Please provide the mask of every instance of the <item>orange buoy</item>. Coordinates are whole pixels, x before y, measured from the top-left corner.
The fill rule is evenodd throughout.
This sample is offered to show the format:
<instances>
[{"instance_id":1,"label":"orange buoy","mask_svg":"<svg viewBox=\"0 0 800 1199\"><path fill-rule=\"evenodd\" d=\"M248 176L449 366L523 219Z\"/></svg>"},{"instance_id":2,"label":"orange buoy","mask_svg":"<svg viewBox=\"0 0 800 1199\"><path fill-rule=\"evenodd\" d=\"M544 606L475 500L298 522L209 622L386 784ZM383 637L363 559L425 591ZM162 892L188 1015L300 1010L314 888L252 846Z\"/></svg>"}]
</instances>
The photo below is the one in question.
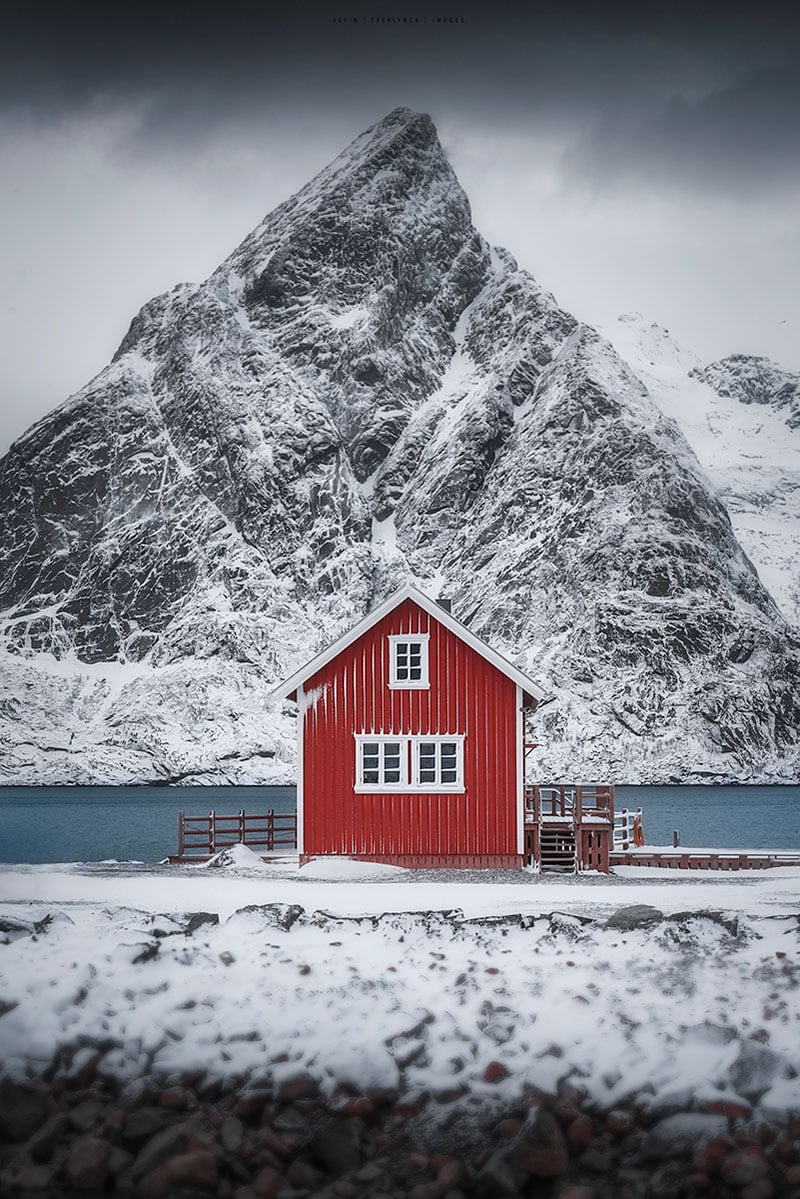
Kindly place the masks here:
<instances>
[{"instance_id":1,"label":"orange buoy","mask_svg":"<svg viewBox=\"0 0 800 1199\"><path fill-rule=\"evenodd\" d=\"M643 824L641 816L637 814L634 818L633 823L633 842L635 847L640 847L644 845L644 839Z\"/></svg>"}]
</instances>

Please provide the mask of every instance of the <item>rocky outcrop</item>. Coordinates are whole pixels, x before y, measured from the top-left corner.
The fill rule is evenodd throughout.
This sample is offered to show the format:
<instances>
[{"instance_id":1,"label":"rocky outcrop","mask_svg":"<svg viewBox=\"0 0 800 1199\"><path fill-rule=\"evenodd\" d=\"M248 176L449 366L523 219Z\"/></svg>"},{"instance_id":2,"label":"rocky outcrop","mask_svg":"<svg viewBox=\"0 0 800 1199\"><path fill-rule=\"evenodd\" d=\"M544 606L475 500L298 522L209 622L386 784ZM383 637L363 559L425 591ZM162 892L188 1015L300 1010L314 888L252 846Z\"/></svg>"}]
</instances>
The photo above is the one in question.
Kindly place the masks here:
<instances>
[{"instance_id":1,"label":"rocky outcrop","mask_svg":"<svg viewBox=\"0 0 800 1199\"><path fill-rule=\"evenodd\" d=\"M542 773L659 781L675 777L778 778L790 775L797 753L798 643L736 542L724 505L678 431L607 343L564 311L507 252L490 247L472 227L469 205L426 116L399 109L361 136L313 181L269 215L202 285L181 287L144 305L108 368L15 444L0 465L0 638L5 695L0 708L0 776L5 781L136 781L177 778L246 783L293 777L291 717L270 698L273 684L333 639L406 577L453 597L455 614L550 685L559 699L538 720Z\"/></svg>"},{"instance_id":2,"label":"rocky outcrop","mask_svg":"<svg viewBox=\"0 0 800 1199\"><path fill-rule=\"evenodd\" d=\"M765 357L734 354L703 367L697 367L691 372L693 376L708 384L721 396L732 398L744 404L770 405L782 412L788 425L793 429L800 428L800 376L783 368Z\"/></svg>"}]
</instances>

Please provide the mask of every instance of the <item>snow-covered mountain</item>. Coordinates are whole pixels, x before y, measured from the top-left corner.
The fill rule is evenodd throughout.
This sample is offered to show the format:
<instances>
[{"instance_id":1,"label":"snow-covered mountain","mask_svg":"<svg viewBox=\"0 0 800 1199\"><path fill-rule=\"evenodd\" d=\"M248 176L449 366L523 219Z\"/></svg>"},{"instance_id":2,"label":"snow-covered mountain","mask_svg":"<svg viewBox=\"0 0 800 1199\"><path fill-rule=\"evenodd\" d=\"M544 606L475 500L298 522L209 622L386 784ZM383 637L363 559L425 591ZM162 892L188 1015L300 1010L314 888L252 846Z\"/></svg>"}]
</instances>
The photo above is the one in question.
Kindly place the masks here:
<instances>
[{"instance_id":1,"label":"snow-covered mountain","mask_svg":"<svg viewBox=\"0 0 800 1199\"><path fill-rule=\"evenodd\" d=\"M677 422L726 505L737 539L756 567L762 581L793 627L800 628L800 378L764 359L735 355L703 368L694 354L679 346L665 328L628 313L602 331L645 384L663 412Z\"/></svg>"},{"instance_id":2,"label":"snow-covered mountain","mask_svg":"<svg viewBox=\"0 0 800 1199\"><path fill-rule=\"evenodd\" d=\"M0 590L3 696L0 706L0 767L4 781L255 780L292 776L293 721L271 698L272 684L333 638L410 573L430 592L450 595L456 615L551 687L558 698L537 717L541 777L636 779L787 777L798 763L800 644L735 537L723 498L663 402L657 403L608 342L569 315L506 251L490 247L472 227L469 205L427 117L403 109L392 112L262 223L203 284L177 288L142 308L109 367L16 443L0 465Z\"/></svg>"}]
</instances>

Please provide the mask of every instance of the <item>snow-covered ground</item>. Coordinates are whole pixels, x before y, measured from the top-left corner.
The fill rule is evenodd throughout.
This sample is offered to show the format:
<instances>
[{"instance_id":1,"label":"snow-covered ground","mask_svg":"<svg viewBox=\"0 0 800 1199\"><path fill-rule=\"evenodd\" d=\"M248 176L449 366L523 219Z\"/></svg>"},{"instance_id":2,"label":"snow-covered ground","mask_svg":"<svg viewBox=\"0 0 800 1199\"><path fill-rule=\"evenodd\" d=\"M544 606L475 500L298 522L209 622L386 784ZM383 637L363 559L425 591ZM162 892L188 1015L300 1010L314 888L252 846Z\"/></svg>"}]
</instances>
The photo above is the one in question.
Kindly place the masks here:
<instances>
[{"instance_id":1,"label":"snow-covered ground","mask_svg":"<svg viewBox=\"0 0 800 1199\"><path fill-rule=\"evenodd\" d=\"M612 1105L633 1096L655 1108L733 1098L768 1113L800 1108L800 869L784 868L737 877L628 868L605 878L528 877L506 882L493 872L425 878L394 868L328 861L298 870L293 862L265 866L240 849L220 868L149 868L133 865L14 867L0 870L0 1043L2 1070L13 1075L45 1069L58 1049L80 1044L105 1048L99 1074L127 1077L203 1069L228 1077L269 1074L276 1082L307 1070L330 1092L341 1083L431 1093L446 1113L453 1103L508 1105L527 1082L549 1090L564 1076L581 1081L595 1100Z\"/></svg>"}]
</instances>

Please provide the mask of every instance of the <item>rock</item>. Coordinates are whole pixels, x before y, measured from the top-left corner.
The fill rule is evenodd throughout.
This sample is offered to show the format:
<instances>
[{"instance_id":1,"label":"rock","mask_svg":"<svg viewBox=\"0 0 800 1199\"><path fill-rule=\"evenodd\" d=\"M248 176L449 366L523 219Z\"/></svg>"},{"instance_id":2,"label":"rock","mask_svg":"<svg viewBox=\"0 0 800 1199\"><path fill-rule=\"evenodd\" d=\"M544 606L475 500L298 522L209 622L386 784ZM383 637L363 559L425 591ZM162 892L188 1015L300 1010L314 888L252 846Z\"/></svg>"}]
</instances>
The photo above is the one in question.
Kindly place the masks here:
<instances>
[{"instance_id":1,"label":"rock","mask_svg":"<svg viewBox=\"0 0 800 1199\"><path fill-rule=\"evenodd\" d=\"M506 1148L493 1153L479 1170L475 1180L475 1191L477 1195L491 1199L511 1199L521 1194L530 1177L525 1171L514 1166L508 1161Z\"/></svg>"},{"instance_id":2,"label":"rock","mask_svg":"<svg viewBox=\"0 0 800 1199\"><path fill-rule=\"evenodd\" d=\"M159 1094L158 1102L161 1107L171 1110L180 1111L184 1111L191 1106L194 1106L196 1101L193 1093L185 1087L179 1086L175 1086L162 1090Z\"/></svg>"},{"instance_id":3,"label":"rock","mask_svg":"<svg viewBox=\"0 0 800 1199\"><path fill-rule=\"evenodd\" d=\"M741 1199L772 1199L774 1192L774 1188L772 1182L767 1178L763 1178L754 1181L743 1188L741 1194Z\"/></svg>"},{"instance_id":4,"label":"rock","mask_svg":"<svg viewBox=\"0 0 800 1199\"><path fill-rule=\"evenodd\" d=\"M636 1125L636 1119L631 1112L616 1110L607 1114L605 1123L607 1130L613 1135L617 1137L622 1137L627 1135L635 1129Z\"/></svg>"},{"instance_id":5,"label":"rock","mask_svg":"<svg viewBox=\"0 0 800 1199\"><path fill-rule=\"evenodd\" d=\"M687 1194L686 1170L684 1166L676 1163L668 1163L651 1172L648 1180L646 1193L647 1199L683 1199Z\"/></svg>"},{"instance_id":6,"label":"rock","mask_svg":"<svg viewBox=\"0 0 800 1199\"><path fill-rule=\"evenodd\" d=\"M320 1171L307 1162L298 1159L292 1162L286 1172L286 1178L291 1185L297 1188L305 1188L312 1191L320 1186L325 1180L325 1175Z\"/></svg>"},{"instance_id":7,"label":"rock","mask_svg":"<svg viewBox=\"0 0 800 1199\"><path fill-rule=\"evenodd\" d=\"M28 1140L23 1151L26 1156L36 1162L45 1160L49 1158L55 1146L64 1139L69 1127L69 1120L64 1112L58 1112L47 1120Z\"/></svg>"},{"instance_id":8,"label":"rock","mask_svg":"<svg viewBox=\"0 0 800 1199\"><path fill-rule=\"evenodd\" d=\"M287 1103L302 1099L313 1099L319 1096L319 1082L310 1073L302 1071L285 1079L279 1084L277 1095L280 1102Z\"/></svg>"},{"instance_id":9,"label":"rock","mask_svg":"<svg viewBox=\"0 0 800 1199\"><path fill-rule=\"evenodd\" d=\"M526 1119L519 1133L506 1151L506 1156L509 1164L539 1178L553 1178L562 1175L568 1167L568 1156L567 1145L558 1123L551 1113L542 1108L534 1108Z\"/></svg>"},{"instance_id":10,"label":"rock","mask_svg":"<svg viewBox=\"0 0 800 1199\"><path fill-rule=\"evenodd\" d=\"M188 922L184 930L185 936L192 936L197 930L206 926L219 924L220 920L218 913L198 912L190 915Z\"/></svg>"},{"instance_id":11,"label":"rock","mask_svg":"<svg viewBox=\"0 0 800 1199\"><path fill-rule=\"evenodd\" d=\"M25 1141L44 1124L49 1114L49 1091L43 1086L18 1084L9 1079L0 1080L0 1137L12 1141Z\"/></svg>"},{"instance_id":12,"label":"rock","mask_svg":"<svg viewBox=\"0 0 800 1199\"><path fill-rule=\"evenodd\" d=\"M769 1163L760 1147L752 1145L741 1149L735 1150L726 1157L720 1169L720 1174L723 1180L730 1185L742 1188L751 1183L765 1178L769 1170Z\"/></svg>"},{"instance_id":13,"label":"rock","mask_svg":"<svg viewBox=\"0 0 800 1199\"><path fill-rule=\"evenodd\" d=\"M244 1126L241 1120L233 1116L227 1116L223 1119L220 1129L220 1141L224 1150L232 1155L238 1152L244 1138Z\"/></svg>"},{"instance_id":14,"label":"rock","mask_svg":"<svg viewBox=\"0 0 800 1199\"><path fill-rule=\"evenodd\" d=\"M492 1061L487 1066L484 1071L483 1077L486 1082L492 1084L498 1083L509 1076L509 1071L505 1065L496 1061Z\"/></svg>"},{"instance_id":15,"label":"rock","mask_svg":"<svg viewBox=\"0 0 800 1199\"><path fill-rule=\"evenodd\" d=\"M96 1190L102 1186L108 1176L111 1153L111 1148L108 1143L97 1137L85 1136L75 1141L70 1148L64 1169L64 1177L71 1186L79 1190Z\"/></svg>"},{"instance_id":16,"label":"rock","mask_svg":"<svg viewBox=\"0 0 800 1199\"><path fill-rule=\"evenodd\" d=\"M152 1172L164 1162L173 1157L195 1150L208 1150L215 1142L208 1128L198 1120L191 1120L177 1124L173 1124L157 1133L146 1143L137 1156L132 1169L133 1177L139 1178Z\"/></svg>"},{"instance_id":17,"label":"rock","mask_svg":"<svg viewBox=\"0 0 800 1199\"><path fill-rule=\"evenodd\" d=\"M283 1174L271 1167L263 1167L256 1176L252 1185L253 1192L260 1199L274 1199L279 1193L287 1188L289 1184L287 1179Z\"/></svg>"},{"instance_id":18,"label":"rock","mask_svg":"<svg viewBox=\"0 0 800 1199\"><path fill-rule=\"evenodd\" d=\"M338 1177L357 1169L361 1164L361 1144L363 1137L363 1125L360 1120L354 1119L349 1121L327 1120L314 1130L309 1142L309 1148L313 1156L328 1174Z\"/></svg>"},{"instance_id":19,"label":"rock","mask_svg":"<svg viewBox=\"0 0 800 1199\"><path fill-rule=\"evenodd\" d=\"M664 913L650 905L642 904L636 904L620 908L607 919L604 928L625 931L630 931L640 928L647 928L661 922L664 918Z\"/></svg>"},{"instance_id":20,"label":"rock","mask_svg":"<svg viewBox=\"0 0 800 1199\"><path fill-rule=\"evenodd\" d=\"M123 1140L134 1142L150 1138L170 1122L171 1117L163 1108L151 1106L143 1106L131 1112L122 1131Z\"/></svg>"},{"instance_id":21,"label":"rock","mask_svg":"<svg viewBox=\"0 0 800 1199\"><path fill-rule=\"evenodd\" d=\"M723 1136L727 1132L728 1122L724 1117L710 1114L689 1112L670 1116L663 1119L646 1135L642 1147L642 1155L645 1160L665 1160L674 1156L684 1156L701 1148L712 1139Z\"/></svg>"},{"instance_id":22,"label":"rock","mask_svg":"<svg viewBox=\"0 0 800 1199\"><path fill-rule=\"evenodd\" d=\"M217 1188L219 1179L216 1157L205 1149L196 1149L189 1152L171 1157L156 1168L141 1178L137 1186L137 1194L151 1199L172 1196L178 1188L191 1188L206 1194L213 1194Z\"/></svg>"},{"instance_id":23,"label":"rock","mask_svg":"<svg viewBox=\"0 0 800 1199\"><path fill-rule=\"evenodd\" d=\"M783 1071L785 1062L778 1053L764 1045L751 1040L741 1042L738 1055L729 1070L730 1082L735 1091L749 1099L756 1100L768 1090Z\"/></svg>"},{"instance_id":24,"label":"rock","mask_svg":"<svg viewBox=\"0 0 800 1199\"><path fill-rule=\"evenodd\" d=\"M13 1183L13 1190L8 1190L10 1194L16 1191L25 1193L30 1192L38 1192L42 1194L50 1194L55 1175L54 1167L41 1165L25 1165L16 1176Z\"/></svg>"},{"instance_id":25,"label":"rock","mask_svg":"<svg viewBox=\"0 0 800 1199\"><path fill-rule=\"evenodd\" d=\"M586 1114L581 1114L567 1127L565 1135L569 1148L575 1152L580 1152L588 1148L595 1136L596 1128L594 1120Z\"/></svg>"},{"instance_id":26,"label":"rock","mask_svg":"<svg viewBox=\"0 0 800 1199\"><path fill-rule=\"evenodd\" d=\"M88 1132L99 1125L102 1121L105 1115L107 1104L96 1100L88 1099L75 1105L69 1112L68 1118L71 1125L79 1132Z\"/></svg>"}]
</instances>

